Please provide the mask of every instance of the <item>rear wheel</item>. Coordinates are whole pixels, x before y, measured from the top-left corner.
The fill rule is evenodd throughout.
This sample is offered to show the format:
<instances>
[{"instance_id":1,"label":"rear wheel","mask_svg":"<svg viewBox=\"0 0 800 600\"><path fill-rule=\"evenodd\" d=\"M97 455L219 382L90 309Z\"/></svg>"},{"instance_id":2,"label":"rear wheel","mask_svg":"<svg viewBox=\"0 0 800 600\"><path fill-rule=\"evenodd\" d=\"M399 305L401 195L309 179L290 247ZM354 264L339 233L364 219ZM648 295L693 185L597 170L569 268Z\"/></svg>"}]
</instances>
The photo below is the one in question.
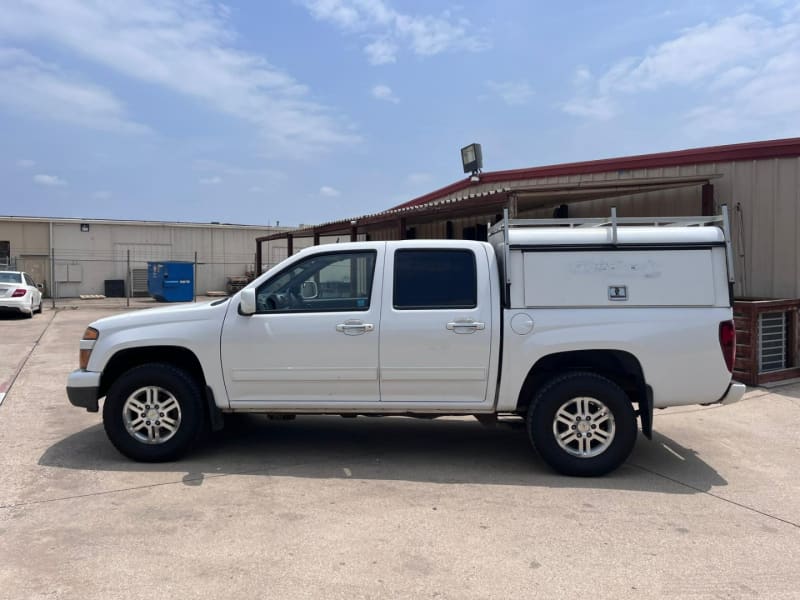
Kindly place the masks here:
<instances>
[{"instance_id":1,"label":"rear wheel","mask_svg":"<svg viewBox=\"0 0 800 600\"><path fill-rule=\"evenodd\" d=\"M599 476L614 470L626 460L633 448L637 434L636 418L628 395L614 382L602 376L588 372L570 372L555 378L543 386L532 401L528 411L527 426L531 441L545 462L554 469L566 475L581 476Z\"/></svg>"},{"instance_id":2,"label":"rear wheel","mask_svg":"<svg viewBox=\"0 0 800 600\"><path fill-rule=\"evenodd\" d=\"M103 419L106 432L113 445L124 455L134 460L145 462L159 462L173 460L185 453L198 438L203 429L204 419L200 389L196 381L185 371L164 363L152 363L135 367L121 375L110 387L103 408Z\"/></svg>"},{"instance_id":3,"label":"rear wheel","mask_svg":"<svg viewBox=\"0 0 800 600\"><path fill-rule=\"evenodd\" d=\"M32 297L31 300L29 310L26 314L27 318L32 318L34 314L34 302Z\"/></svg>"}]
</instances>

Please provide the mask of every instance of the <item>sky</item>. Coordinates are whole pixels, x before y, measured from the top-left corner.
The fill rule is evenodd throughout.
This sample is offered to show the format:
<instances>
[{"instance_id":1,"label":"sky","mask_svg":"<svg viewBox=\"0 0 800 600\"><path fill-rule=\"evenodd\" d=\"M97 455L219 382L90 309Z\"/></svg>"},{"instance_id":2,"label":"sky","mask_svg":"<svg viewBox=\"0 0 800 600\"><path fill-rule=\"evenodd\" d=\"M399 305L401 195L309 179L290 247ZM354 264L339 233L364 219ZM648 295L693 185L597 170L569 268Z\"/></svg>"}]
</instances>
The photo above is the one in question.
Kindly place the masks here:
<instances>
[{"instance_id":1,"label":"sky","mask_svg":"<svg viewBox=\"0 0 800 600\"><path fill-rule=\"evenodd\" d=\"M475 141L482 144L485 171L501 170L730 143L800 136L800 1L619 1L587 2L391 0L148 0L3 0L0 29L0 215L165 220L281 225L316 224L380 211L463 178L459 148Z\"/></svg>"}]
</instances>

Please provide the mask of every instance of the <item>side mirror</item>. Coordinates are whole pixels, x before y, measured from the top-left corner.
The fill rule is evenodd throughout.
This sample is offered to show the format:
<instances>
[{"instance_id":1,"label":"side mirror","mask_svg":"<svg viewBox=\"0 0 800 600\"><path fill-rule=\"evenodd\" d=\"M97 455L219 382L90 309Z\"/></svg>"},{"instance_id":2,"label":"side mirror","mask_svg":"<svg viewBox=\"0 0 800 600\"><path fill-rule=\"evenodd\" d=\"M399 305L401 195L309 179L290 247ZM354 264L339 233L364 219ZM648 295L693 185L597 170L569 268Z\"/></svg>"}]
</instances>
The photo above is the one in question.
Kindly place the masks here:
<instances>
[{"instance_id":1,"label":"side mirror","mask_svg":"<svg viewBox=\"0 0 800 600\"><path fill-rule=\"evenodd\" d=\"M309 280L302 283L301 289L301 295L302 299L306 300L310 299L314 299L318 297L318 287L315 281Z\"/></svg>"},{"instance_id":2,"label":"side mirror","mask_svg":"<svg viewBox=\"0 0 800 600\"><path fill-rule=\"evenodd\" d=\"M256 297L254 288L244 288L240 293L239 314L247 316L254 314L256 311Z\"/></svg>"},{"instance_id":3,"label":"side mirror","mask_svg":"<svg viewBox=\"0 0 800 600\"><path fill-rule=\"evenodd\" d=\"M40 290L44 290L44 285L41 283L37 283L36 286L36 288Z\"/></svg>"}]
</instances>

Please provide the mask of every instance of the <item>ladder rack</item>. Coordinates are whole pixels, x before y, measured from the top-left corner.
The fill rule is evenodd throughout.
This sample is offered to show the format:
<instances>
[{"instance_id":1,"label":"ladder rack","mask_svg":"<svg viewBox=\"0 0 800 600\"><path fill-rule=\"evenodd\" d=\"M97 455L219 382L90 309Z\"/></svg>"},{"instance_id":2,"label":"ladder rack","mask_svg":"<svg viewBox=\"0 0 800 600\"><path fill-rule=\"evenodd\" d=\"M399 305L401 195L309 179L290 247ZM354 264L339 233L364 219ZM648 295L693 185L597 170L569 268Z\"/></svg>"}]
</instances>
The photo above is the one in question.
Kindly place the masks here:
<instances>
[{"instance_id":1,"label":"ladder rack","mask_svg":"<svg viewBox=\"0 0 800 600\"><path fill-rule=\"evenodd\" d=\"M724 233L728 279L730 286L734 283L734 270L733 253L728 206L724 203L721 207L721 214L713 216L671 217L617 217L616 208L611 207L611 216L596 218L536 219L510 219L507 207L503 213L503 219L489 228L489 236L503 232L505 289L507 302L511 283L508 271L509 257L509 238L508 233L510 229L530 227L555 227L586 228L611 227L612 231L612 244L616 245L618 240L617 231L619 226L690 227L695 226L719 226Z\"/></svg>"},{"instance_id":2,"label":"ladder rack","mask_svg":"<svg viewBox=\"0 0 800 600\"><path fill-rule=\"evenodd\" d=\"M614 229L621 225L627 226L634 225L675 227L698 226L704 226L720 224L724 226L728 212L727 205L722 205L722 215L700 217L696 216L686 217L616 217L616 208L612 208L610 217L549 219L509 219L505 208L503 220L499 221L490 228L489 234L496 233L504 229L506 225L510 228L568 226L572 228L579 227L583 228L590 227L605 227L610 226Z\"/></svg>"}]
</instances>

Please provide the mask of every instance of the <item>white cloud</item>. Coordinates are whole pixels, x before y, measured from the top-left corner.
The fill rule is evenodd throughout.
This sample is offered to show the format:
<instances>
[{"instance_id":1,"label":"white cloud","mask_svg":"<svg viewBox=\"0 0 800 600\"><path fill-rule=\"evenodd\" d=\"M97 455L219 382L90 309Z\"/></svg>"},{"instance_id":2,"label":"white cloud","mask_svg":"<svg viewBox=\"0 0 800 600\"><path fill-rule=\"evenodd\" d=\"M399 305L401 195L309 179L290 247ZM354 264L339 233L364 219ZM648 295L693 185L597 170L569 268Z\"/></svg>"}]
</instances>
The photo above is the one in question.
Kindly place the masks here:
<instances>
[{"instance_id":1,"label":"white cloud","mask_svg":"<svg viewBox=\"0 0 800 600\"><path fill-rule=\"evenodd\" d=\"M678 36L653 48L643 57L621 59L596 79L585 67L579 68L574 77L576 88L574 96L562 105L562 110L573 115L597 119L609 119L619 113L626 99L650 93L681 93L697 100L697 106L683 115L688 129L737 131L757 123L790 122L800 117L800 21L787 17L777 21L770 21L760 16L744 13L710 24L704 23L682 31Z\"/></svg>"},{"instance_id":2,"label":"white cloud","mask_svg":"<svg viewBox=\"0 0 800 600\"><path fill-rule=\"evenodd\" d=\"M20 159L16 161L16 163L17 167L22 168L31 168L36 165L35 161L28 159Z\"/></svg>"},{"instance_id":3,"label":"white cloud","mask_svg":"<svg viewBox=\"0 0 800 600\"><path fill-rule=\"evenodd\" d=\"M199 183L203 185L217 185L223 182L222 177L216 176L203 177L198 180Z\"/></svg>"},{"instance_id":4,"label":"white cloud","mask_svg":"<svg viewBox=\"0 0 800 600\"><path fill-rule=\"evenodd\" d=\"M133 3L71 0L31 0L25 3L6 4L0 12L0 38L43 41L109 68L125 76L193 98L215 111L252 123L263 138L271 153L301 157L341 144L349 144L358 141L350 126L324 106L309 99L308 89L258 55L235 48L236 34L227 19L227 11L208 0L141 1ZM113 110L113 103L95 91L96 102Z\"/></svg>"},{"instance_id":5,"label":"white cloud","mask_svg":"<svg viewBox=\"0 0 800 600\"><path fill-rule=\"evenodd\" d=\"M370 63L376 65L395 62L401 47L405 47L418 56L430 56L452 50L480 51L490 47L484 38L475 31L471 23L466 18L456 18L448 10L439 16L405 14L394 9L384 0L299 0L309 11L315 19L333 24L347 33L360 35L365 41L364 51Z\"/></svg>"},{"instance_id":6,"label":"white cloud","mask_svg":"<svg viewBox=\"0 0 800 600\"><path fill-rule=\"evenodd\" d=\"M522 80L516 81L507 81L499 82L490 80L485 82L486 87L493 93L498 96L509 106L524 105L533 97L535 92L528 82Z\"/></svg>"},{"instance_id":7,"label":"white cloud","mask_svg":"<svg viewBox=\"0 0 800 600\"><path fill-rule=\"evenodd\" d=\"M94 199L101 200L106 200L110 199L113 195L110 191L104 190L98 190L93 193L92 196Z\"/></svg>"},{"instance_id":8,"label":"white cloud","mask_svg":"<svg viewBox=\"0 0 800 600\"><path fill-rule=\"evenodd\" d=\"M616 107L612 101L607 97L603 96L597 97L583 97L575 98L565 103L562 107L563 111L576 116L592 118L600 120L606 120L615 116L617 111Z\"/></svg>"},{"instance_id":9,"label":"white cloud","mask_svg":"<svg viewBox=\"0 0 800 600\"><path fill-rule=\"evenodd\" d=\"M588 68L584 67L579 67L575 72L573 78L573 83L578 86L583 85L591 81L592 77L591 72Z\"/></svg>"},{"instance_id":10,"label":"white cloud","mask_svg":"<svg viewBox=\"0 0 800 600\"><path fill-rule=\"evenodd\" d=\"M408 183L415 186L420 185L428 184L433 178L432 174L423 172L409 174L406 179Z\"/></svg>"},{"instance_id":11,"label":"white cloud","mask_svg":"<svg viewBox=\"0 0 800 600\"><path fill-rule=\"evenodd\" d=\"M129 119L123 104L106 89L83 81L62 71L54 65L43 62L31 54L21 49L0 47L0 106L15 113L41 119L60 121L100 130L123 133L144 133L147 128ZM0 23L3 18L0 12Z\"/></svg>"},{"instance_id":12,"label":"white cloud","mask_svg":"<svg viewBox=\"0 0 800 600\"><path fill-rule=\"evenodd\" d=\"M364 51L367 56L368 62L373 65L379 65L395 63L397 59L398 46L394 43L386 39L378 39L364 46Z\"/></svg>"},{"instance_id":13,"label":"white cloud","mask_svg":"<svg viewBox=\"0 0 800 600\"><path fill-rule=\"evenodd\" d=\"M34 182L40 185L51 187L66 186L67 182L58 176L46 174L37 174L32 177Z\"/></svg>"},{"instance_id":14,"label":"white cloud","mask_svg":"<svg viewBox=\"0 0 800 600\"><path fill-rule=\"evenodd\" d=\"M373 97L379 100L387 101L393 103L399 103L399 98L395 95L393 91L389 86L380 84L382 85L376 85L371 89L371 93Z\"/></svg>"},{"instance_id":15,"label":"white cloud","mask_svg":"<svg viewBox=\"0 0 800 600\"><path fill-rule=\"evenodd\" d=\"M288 179L286 173L278 170L258 167L244 167L210 159L198 159L193 162L193 168L198 171L202 172L221 173L227 176L234 177L240 177L255 178L277 182Z\"/></svg>"},{"instance_id":16,"label":"white cloud","mask_svg":"<svg viewBox=\"0 0 800 600\"><path fill-rule=\"evenodd\" d=\"M331 198L335 197L339 197L341 195L340 191L332 187L328 186L322 186L319 191L319 194L322 196Z\"/></svg>"}]
</instances>

